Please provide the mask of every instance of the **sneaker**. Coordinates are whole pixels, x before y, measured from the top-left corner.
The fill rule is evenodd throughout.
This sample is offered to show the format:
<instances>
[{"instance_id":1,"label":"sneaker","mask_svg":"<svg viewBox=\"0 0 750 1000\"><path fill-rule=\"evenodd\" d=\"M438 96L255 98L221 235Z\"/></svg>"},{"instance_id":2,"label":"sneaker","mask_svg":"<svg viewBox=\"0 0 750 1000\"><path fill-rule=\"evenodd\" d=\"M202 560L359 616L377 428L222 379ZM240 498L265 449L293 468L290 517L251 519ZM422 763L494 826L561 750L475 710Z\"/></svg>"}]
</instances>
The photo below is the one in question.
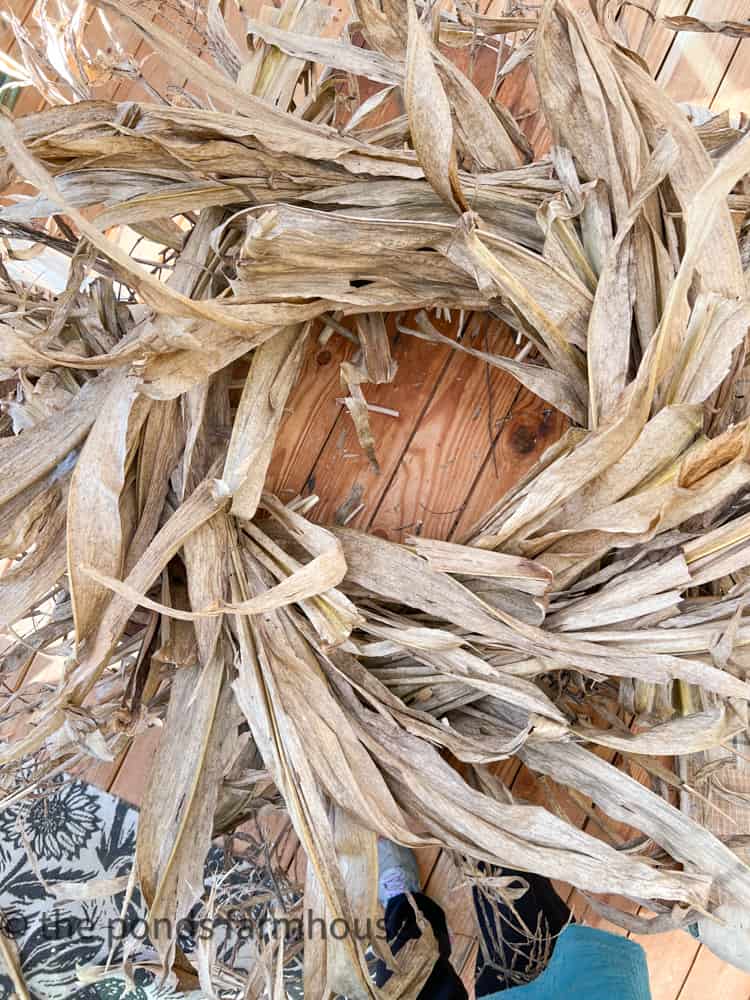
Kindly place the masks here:
<instances>
[{"instance_id":1,"label":"sneaker","mask_svg":"<svg viewBox=\"0 0 750 1000\"><path fill-rule=\"evenodd\" d=\"M379 869L378 890L378 898L384 909L392 898L401 894L419 892L421 888L418 865L414 851L386 839L378 838L378 865Z\"/></svg>"}]
</instances>

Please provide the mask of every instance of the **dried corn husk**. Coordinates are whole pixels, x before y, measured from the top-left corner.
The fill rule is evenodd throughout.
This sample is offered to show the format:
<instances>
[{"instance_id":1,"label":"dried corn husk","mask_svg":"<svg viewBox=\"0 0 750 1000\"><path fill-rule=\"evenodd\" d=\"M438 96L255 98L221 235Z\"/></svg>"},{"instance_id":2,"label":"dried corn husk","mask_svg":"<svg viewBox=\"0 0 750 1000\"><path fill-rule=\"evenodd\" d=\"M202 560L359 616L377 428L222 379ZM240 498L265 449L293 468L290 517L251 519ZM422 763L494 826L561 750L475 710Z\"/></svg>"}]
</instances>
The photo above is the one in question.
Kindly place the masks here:
<instances>
[{"instance_id":1,"label":"dried corn husk","mask_svg":"<svg viewBox=\"0 0 750 1000\"><path fill-rule=\"evenodd\" d=\"M597 31L563 0L548 0L534 18L437 11L406 0L356 0L356 22L334 22L318 0L290 1L239 20L213 0L189 22L202 50L125 0L97 0L101 25L127 25L155 54L150 61L181 78L164 98L117 42L117 62L91 56L80 3L66 34L40 11L39 42L16 22L26 72L50 107L34 115L0 118L1 234L10 250L0 273L0 357L5 407L0 440L0 619L14 634L0 658L4 680L62 647L68 658L55 683L2 699L0 786L6 801L29 795L44 776L89 758L114 759L144 720L164 723L143 806L135 866L162 968L190 981L189 963L168 931L201 896L203 857L213 837L273 803L288 816L308 861L304 903L311 913L352 923L373 917L376 836L564 879L592 894L618 894L675 910L659 928L750 905L750 867L701 808L745 793L712 780L730 746L745 746L750 660L750 466L746 351L750 312L747 282L750 142L742 121L684 114L652 79L605 8ZM573 425L459 542L408 535L401 544L345 527L316 525L313 498L284 501L265 492L276 440L310 343L343 335L343 401L374 476L383 458L367 385L398 382L394 331L410 334L502 370L564 413ZM306 942L303 974L309 996L415 996L430 970L435 944L426 931L383 992L369 982L364 941ZM623 851L542 806L515 800L492 768L512 756L646 837ZM496 91L497 80L525 72L531 60L553 153L538 159ZM240 982L204 950L197 960L200 983L278 996L286 953L282 943ZM502 357L437 328L445 309L502 323L524 344L517 358ZM66 262L62 290L34 287L11 266L50 252ZM623 773L591 748L606 748L645 766L652 788ZM743 34L745 25L671 18L669 28ZM145 92L115 103L103 83L125 72ZM18 962L3 944L17 994L25 995ZM152 267L138 256L144 238L156 249ZM253 762L238 793L237 762Z\"/></svg>"}]
</instances>

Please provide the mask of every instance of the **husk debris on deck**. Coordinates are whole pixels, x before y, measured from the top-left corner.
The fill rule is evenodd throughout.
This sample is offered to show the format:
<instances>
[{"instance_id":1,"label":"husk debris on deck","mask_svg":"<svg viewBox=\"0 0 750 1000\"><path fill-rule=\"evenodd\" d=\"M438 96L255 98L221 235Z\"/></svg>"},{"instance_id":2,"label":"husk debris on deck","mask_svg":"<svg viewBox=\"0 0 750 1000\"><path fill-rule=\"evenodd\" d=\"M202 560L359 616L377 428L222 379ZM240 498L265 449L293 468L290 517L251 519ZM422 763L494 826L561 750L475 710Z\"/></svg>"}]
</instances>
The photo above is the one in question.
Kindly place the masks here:
<instances>
[{"instance_id":1,"label":"husk debris on deck","mask_svg":"<svg viewBox=\"0 0 750 1000\"><path fill-rule=\"evenodd\" d=\"M746 268L750 147L745 118L713 119L675 106L625 39L609 5L593 3L584 17L563 0L549 0L532 16L480 16L462 2L452 14L406 0L357 0L346 24L315 0L244 13L230 6L176 7L182 34L142 5L103 0L71 10L68 28L39 5L36 34L15 24L27 73L49 107L33 115L0 117L6 258L0 276L0 354L5 400L0 457L0 615L7 638L0 673L25 687L4 697L0 774L6 802L42 794L50 775L121 755L140 728L158 719L164 726L144 799L135 863L159 961L186 985L241 990L234 971L205 960L193 973L169 931L195 904L209 842L270 808L289 818L308 860L305 906L353 924L377 914L375 837L448 848L472 860L563 878L584 891L648 902L659 929L686 924L727 904L750 907L750 866L696 807L719 808L701 776L747 732L750 475L746 351L750 313ZM314 520L314 496L282 502L264 490L276 438L310 342L344 334L356 348L340 370L345 404L373 471L380 469L367 386L399 379L390 344L393 329L464 352L507 373L569 417L570 428L458 543L407 536L402 544ZM304 942L305 995L416 996L431 966L434 944L426 934L384 992L369 982L364 941ZM511 756L639 835L638 849L579 830L560 810L513 800L495 766ZM509 359L440 332L433 319L456 311L462 334L476 319L510 327L522 349ZM537 88L545 137L533 149L497 86L516 77ZM37 254L66 259L67 285L53 292L27 282L20 264ZM278 995L284 947L259 955L245 995ZM120 40L142 38L150 57L140 63ZM128 102L112 99L113 84L124 77L134 82ZM678 29L744 32L744 26L668 24ZM55 663L54 679L34 683L35 662Z\"/></svg>"}]
</instances>

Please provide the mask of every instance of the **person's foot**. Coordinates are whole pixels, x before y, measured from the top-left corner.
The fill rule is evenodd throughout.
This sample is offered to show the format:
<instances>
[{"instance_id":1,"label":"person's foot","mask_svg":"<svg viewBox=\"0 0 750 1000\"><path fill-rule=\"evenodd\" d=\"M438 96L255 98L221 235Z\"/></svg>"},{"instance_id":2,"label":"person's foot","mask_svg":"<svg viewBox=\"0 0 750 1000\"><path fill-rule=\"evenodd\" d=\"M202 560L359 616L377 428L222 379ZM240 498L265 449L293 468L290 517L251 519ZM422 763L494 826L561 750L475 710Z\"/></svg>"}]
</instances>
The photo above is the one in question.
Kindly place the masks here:
<instances>
[{"instance_id":1,"label":"person's foot","mask_svg":"<svg viewBox=\"0 0 750 1000\"><path fill-rule=\"evenodd\" d=\"M475 972L476 996L482 997L535 980L546 964L559 936L568 924L575 921L570 911L547 878L531 873L505 869L479 862L476 866L481 876L503 878L527 889L519 897L512 893L506 898L495 890L483 891L479 882L473 888L474 903L480 932L480 947L477 957Z\"/></svg>"},{"instance_id":2,"label":"person's foot","mask_svg":"<svg viewBox=\"0 0 750 1000\"><path fill-rule=\"evenodd\" d=\"M385 839L378 838L378 865L379 869L378 888L378 897L381 905L385 908L390 900L396 896L406 893L415 893L421 890L419 871L415 854L410 849Z\"/></svg>"}]
</instances>

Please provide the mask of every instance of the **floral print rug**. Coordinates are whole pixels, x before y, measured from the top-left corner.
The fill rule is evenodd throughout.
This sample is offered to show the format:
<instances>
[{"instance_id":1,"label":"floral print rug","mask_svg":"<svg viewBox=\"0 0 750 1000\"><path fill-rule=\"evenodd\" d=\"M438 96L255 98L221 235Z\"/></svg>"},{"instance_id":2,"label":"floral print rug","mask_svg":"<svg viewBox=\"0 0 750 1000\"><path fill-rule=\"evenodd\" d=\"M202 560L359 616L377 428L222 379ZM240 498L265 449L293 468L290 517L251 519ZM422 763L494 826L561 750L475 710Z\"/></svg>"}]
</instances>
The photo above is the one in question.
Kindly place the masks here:
<instances>
[{"instance_id":1,"label":"floral print rug","mask_svg":"<svg viewBox=\"0 0 750 1000\"><path fill-rule=\"evenodd\" d=\"M128 937L129 961L137 965L159 965L145 934L142 903L136 890L123 915L126 891L94 898L76 900L74 883L119 879L119 886L129 874L133 864L138 811L122 800L81 781L60 777L36 799L23 801L0 812L0 918L6 936L13 938L25 981L34 1000L172 1000L186 996L158 983L154 974L140 967L129 982L122 976L84 983L78 971L105 966L110 955L114 967L123 961L123 941ZM223 903L241 907L258 898L258 879L268 876L232 859L227 866L223 850L212 848L205 867L206 888L219 885ZM248 955L227 926L212 943L218 957L240 971ZM16 994L0 957L0 1000L10 1000ZM188 956L196 946L187 927L177 939Z\"/></svg>"}]
</instances>

